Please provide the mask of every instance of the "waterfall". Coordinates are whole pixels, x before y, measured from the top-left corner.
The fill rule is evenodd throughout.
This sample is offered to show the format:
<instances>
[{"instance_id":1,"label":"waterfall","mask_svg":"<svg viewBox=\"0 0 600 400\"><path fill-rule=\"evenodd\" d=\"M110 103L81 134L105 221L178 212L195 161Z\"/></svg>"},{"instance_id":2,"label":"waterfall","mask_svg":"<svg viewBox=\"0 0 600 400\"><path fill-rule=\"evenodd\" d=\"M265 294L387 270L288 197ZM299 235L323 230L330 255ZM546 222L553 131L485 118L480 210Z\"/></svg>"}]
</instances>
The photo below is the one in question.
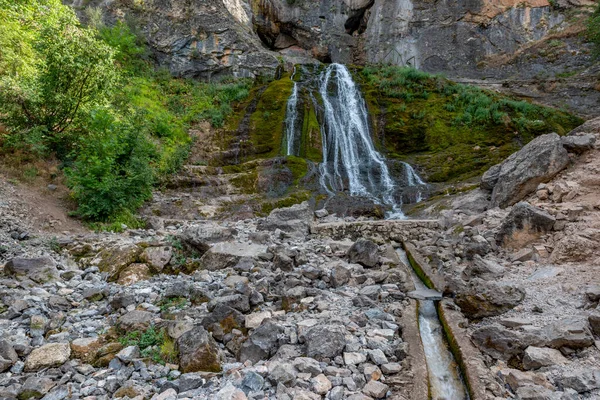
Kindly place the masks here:
<instances>
[{"instance_id":1,"label":"waterfall","mask_svg":"<svg viewBox=\"0 0 600 400\"><path fill-rule=\"evenodd\" d=\"M299 152L299 149L294 149L296 141L296 122L298 117L297 113L298 93L298 84L294 80L292 92L288 100L286 108L285 127L285 145L286 155L290 155L297 156ZM291 79L293 80L294 75L293 73Z\"/></svg>"},{"instance_id":2,"label":"waterfall","mask_svg":"<svg viewBox=\"0 0 600 400\"><path fill-rule=\"evenodd\" d=\"M395 185L384 158L374 147L369 126L367 107L347 68L340 64L332 64L322 73L319 89L323 103L324 132L322 145L323 161L320 166L320 183L329 193L345 190L345 181L350 194L372 198L381 203L392 206L394 210L388 217L393 218L404 218L394 198ZM424 185L424 183L411 166L404 163L408 186Z\"/></svg>"}]
</instances>

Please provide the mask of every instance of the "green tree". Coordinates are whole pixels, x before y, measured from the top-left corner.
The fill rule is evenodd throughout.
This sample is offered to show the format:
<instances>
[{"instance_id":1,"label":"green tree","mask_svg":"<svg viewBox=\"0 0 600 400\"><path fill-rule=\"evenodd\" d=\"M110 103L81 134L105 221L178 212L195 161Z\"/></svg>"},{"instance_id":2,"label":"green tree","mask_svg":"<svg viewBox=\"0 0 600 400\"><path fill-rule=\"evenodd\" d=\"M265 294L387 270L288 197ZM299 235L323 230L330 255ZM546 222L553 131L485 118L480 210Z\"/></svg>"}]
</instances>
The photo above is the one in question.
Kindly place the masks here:
<instances>
[{"instance_id":1,"label":"green tree","mask_svg":"<svg viewBox=\"0 0 600 400\"><path fill-rule=\"evenodd\" d=\"M23 1L14 4L8 0L0 0L0 6L5 7L0 25L0 43L4 45L0 51L0 98L6 106L2 120L12 131L24 134L30 133L47 145L52 146L61 141L69 127L80 119L90 108L106 103L117 78L114 66L114 50L98 38L95 31L81 27L73 11L56 0Z\"/></svg>"}]
</instances>

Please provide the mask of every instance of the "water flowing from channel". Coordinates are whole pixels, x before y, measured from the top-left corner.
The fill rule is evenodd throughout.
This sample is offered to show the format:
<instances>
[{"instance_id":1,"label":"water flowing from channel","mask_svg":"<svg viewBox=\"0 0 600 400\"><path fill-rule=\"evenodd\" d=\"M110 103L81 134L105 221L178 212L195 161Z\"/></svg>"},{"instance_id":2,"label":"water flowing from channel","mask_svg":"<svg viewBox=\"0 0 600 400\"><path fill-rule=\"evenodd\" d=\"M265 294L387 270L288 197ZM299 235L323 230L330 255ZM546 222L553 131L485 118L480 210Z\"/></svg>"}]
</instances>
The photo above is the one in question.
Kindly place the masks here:
<instances>
[{"instance_id":1,"label":"water flowing from channel","mask_svg":"<svg viewBox=\"0 0 600 400\"><path fill-rule=\"evenodd\" d=\"M460 370L446 341L445 336L434 301L430 300L419 300L419 314L418 318L420 334L424 350L428 371L431 400L468 400L469 396L461 376ZM417 290L423 290L428 288L411 268L413 282ZM397 252L403 262L410 267L410 263L404 250L398 248Z\"/></svg>"},{"instance_id":2,"label":"water flowing from channel","mask_svg":"<svg viewBox=\"0 0 600 400\"><path fill-rule=\"evenodd\" d=\"M331 192L345 190L345 181L351 195L368 197L379 200L385 204L394 206L396 203L393 197L395 186L383 156L375 150L370 133L367 109L364 101L347 68L340 64L331 64L322 74L319 89L323 104L323 112L325 133L322 141L323 161L320 166L321 185Z\"/></svg>"}]
</instances>

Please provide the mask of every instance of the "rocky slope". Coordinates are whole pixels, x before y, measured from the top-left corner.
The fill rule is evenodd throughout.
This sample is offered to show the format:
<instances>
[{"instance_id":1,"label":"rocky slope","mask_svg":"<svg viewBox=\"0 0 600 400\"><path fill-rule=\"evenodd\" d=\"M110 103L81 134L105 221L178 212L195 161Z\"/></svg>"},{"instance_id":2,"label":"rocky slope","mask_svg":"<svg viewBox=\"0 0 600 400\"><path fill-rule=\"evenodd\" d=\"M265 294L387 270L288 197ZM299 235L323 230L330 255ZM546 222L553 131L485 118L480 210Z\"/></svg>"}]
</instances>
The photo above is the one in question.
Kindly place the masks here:
<instances>
[{"instance_id":1,"label":"rocky slope","mask_svg":"<svg viewBox=\"0 0 600 400\"><path fill-rule=\"evenodd\" d=\"M394 227L394 222L352 223L319 211L316 222L308 203L274 210L268 217L229 222L167 222L167 226L116 234L57 233L37 229L19 207L18 190L4 182L1 187L5 201L0 227L1 288L0 293L0 398L83 398L330 399L426 399L426 374L417 333L410 272L393 249L403 244L437 288L447 293L442 308L462 349L470 348L466 373L477 381L473 398L566 399L594 399L600 395L598 300L598 189L599 156L595 141L600 134L600 122L595 119L562 138L552 134L540 137L485 175L481 188L456 200L454 210L443 210L437 221L408 223ZM512 173L542 160L552 161L527 175Z\"/></svg>"}]
</instances>

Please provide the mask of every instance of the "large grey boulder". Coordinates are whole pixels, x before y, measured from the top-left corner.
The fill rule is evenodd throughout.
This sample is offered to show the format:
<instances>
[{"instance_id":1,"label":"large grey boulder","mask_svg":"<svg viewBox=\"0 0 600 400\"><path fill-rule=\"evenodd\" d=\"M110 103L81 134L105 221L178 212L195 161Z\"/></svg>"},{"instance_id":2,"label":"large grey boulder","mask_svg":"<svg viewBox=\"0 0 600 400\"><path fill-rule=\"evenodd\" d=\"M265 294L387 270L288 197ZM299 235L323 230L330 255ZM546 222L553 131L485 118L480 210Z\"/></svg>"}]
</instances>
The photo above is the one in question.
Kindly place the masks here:
<instances>
[{"instance_id":1,"label":"large grey boulder","mask_svg":"<svg viewBox=\"0 0 600 400\"><path fill-rule=\"evenodd\" d=\"M348 259L350 263L356 263L362 265L366 267L373 267L377 265L379 256L378 255L379 251L379 247L373 242L364 238L360 238L350 248L347 253Z\"/></svg>"},{"instance_id":2,"label":"large grey boulder","mask_svg":"<svg viewBox=\"0 0 600 400\"><path fill-rule=\"evenodd\" d=\"M503 221L499 231L496 235L496 240L498 244L515 248L522 248L538 239L542 235L552 230L555 223L556 219L545 211L526 202L520 202L513 206L513 207L508 215Z\"/></svg>"},{"instance_id":3,"label":"large grey boulder","mask_svg":"<svg viewBox=\"0 0 600 400\"><path fill-rule=\"evenodd\" d=\"M120 329L128 332L131 331L143 331L147 329L151 324L154 317L152 313L145 311L138 310L134 310L121 316L118 320L117 324Z\"/></svg>"},{"instance_id":4,"label":"large grey boulder","mask_svg":"<svg viewBox=\"0 0 600 400\"><path fill-rule=\"evenodd\" d=\"M580 369L576 370L565 370L562 375L556 378L555 381L560 388L565 389L573 389L579 393L585 393L600 388L600 369Z\"/></svg>"},{"instance_id":5,"label":"large grey boulder","mask_svg":"<svg viewBox=\"0 0 600 400\"><path fill-rule=\"evenodd\" d=\"M472 340L477 347L483 352L494 358L507 361L513 357L521 357L528 346L539 346L544 344L544 337L539 333L510 330L504 327L495 325L489 325L476 329L472 335Z\"/></svg>"},{"instance_id":6,"label":"large grey boulder","mask_svg":"<svg viewBox=\"0 0 600 400\"><path fill-rule=\"evenodd\" d=\"M217 344L210 334L202 326L198 325L192 329L183 334L177 341L177 348L179 352L179 363L181 368L184 373L201 371L208 372L221 372L221 364L224 359L223 355Z\"/></svg>"},{"instance_id":7,"label":"large grey boulder","mask_svg":"<svg viewBox=\"0 0 600 400\"><path fill-rule=\"evenodd\" d=\"M247 340L243 343L238 356L239 360L242 362L249 360L255 363L261 360L266 360L275 354L281 344L280 337L284 331L283 327L270 320L267 320L252 333Z\"/></svg>"},{"instance_id":8,"label":"large grey boulder","mask_svg":"<svg viewBox=\"0 0 600 400\"><path fill-rule=\"evenodd\" d=\"M567 136L561 138L563 146L570 152L578 154L585 152L585 151L593 149L596 138L595 134L582 134L580 135Z\"/></svg>"},{"instance_id":9,"label":"large grey boulder","mask_svg":"<svg viewBox=\"0 0 600 400\"><path fill-rule=\"evenodd\" d=\"M478 318L496 316L506 312L515 307L523 301L525 297L525 291L520 287L513 284L491 281L487 281L479 278L475 278L470 280L468 284L459 290L455 298L455 303L460 307L462 312L469 318Z\"/></svg>"},{"instance_id":10,"label":"large grey boulder","mask_svg":"<svg viewBox=\"0 0 600 400\"><path fill-rule=\"evenodd\" d=\"M273 210L269 215L270 216L258 221L257 228L261 230L272 231L279 229L284 232L292 233L295 235L305 235L309 233L309 227L313 220L313 213L307 201L290 207L278 208Z\"/></svg>"},{"instance_id":11,"label":"large grey boulder","mask_svg":"<svg viewBox=\"0 0 600 400\"><path fill-rule=\"evenodd\" d=\"M179 236L179 238L187 247L200 253L200 256L210 249L211 245L220 242L226 242L233 239L235 232L233 229L212 224L193 224L185 227Z\"/></svg>"},{"instance_id":12,"label":"large grey boulder","mask_svg":"<svg viewBox=\"0 0 600 400\"><path fill-rule=\"evenodd\" d=\"M341 325L337 325L332 324L328 325L318 325L310 329L305 335L306 351L307 357L318 359L328 358L332 359L339 355L341 355L346 344L345 335L347 330Z\"/></svg>"},{"instance_id":13,"label":"large grey boulder","mask_svg":"<svg viewBox=\"0 0 600 400\"><path fill-rule=\"evenodd\" d=\"M542 331L547 341L547 346L555 348L567 347L575 349L588 347L594 345L594 339L590 329L588 319L583 317L568 317L545 326Z\"/></svg>"},{"instance_id":14,"label":"large grey boulder","mask_svg":"<svg viewBox=\"0 0 600 400\"><path fill-rule=\"evenodd\" d=\"M19 257L11 259L7 262L4 268L5 273L15 278L19 279L26 278L39 284L42 284L57 279L58 275L56 264L53 259L49 257L29 258L24 258Z\"/></svg>"},{"instance_id":15,"label":"large grey boulder","mask_svg":"<svg viewBox=\"0 0 600 400\"><path fill-rule=\"evenodd\" d=\"M212 271L216 271L236 266L242 259L256 259L260 254L264 254L267 250L267 246L250 243L226 242L221 242L212 246L199 260L200 266L204 269Z\"/></svg>"},{"instance_id":16,"label":"large grey boulder","mask_svg":"<svg viewBox=\"0 0 600 400\"><path fill-rule=\"evenodd\" d=\"M569 156L567 151L563 146L560 136L555 133L541 135L510 156L503 162L492 167L482 176L481 187L492 191L491 200L492 206L507 207L521 200L536 189L538 184L548 182L569 164Z\"/></svg>"},{"instance_id":17,"label":"large grey boulder","mask_svg":"<svg viewBox=\"0 0 600 400\"><path fill-rule=\"evenodd\" d=\"M525 350L523 358L523 365L524 369L529 370L544 367L563 364L567 362L566 358L562 354L559 350L543 347L528 346Z\"/></svg>"}]
</instances>

